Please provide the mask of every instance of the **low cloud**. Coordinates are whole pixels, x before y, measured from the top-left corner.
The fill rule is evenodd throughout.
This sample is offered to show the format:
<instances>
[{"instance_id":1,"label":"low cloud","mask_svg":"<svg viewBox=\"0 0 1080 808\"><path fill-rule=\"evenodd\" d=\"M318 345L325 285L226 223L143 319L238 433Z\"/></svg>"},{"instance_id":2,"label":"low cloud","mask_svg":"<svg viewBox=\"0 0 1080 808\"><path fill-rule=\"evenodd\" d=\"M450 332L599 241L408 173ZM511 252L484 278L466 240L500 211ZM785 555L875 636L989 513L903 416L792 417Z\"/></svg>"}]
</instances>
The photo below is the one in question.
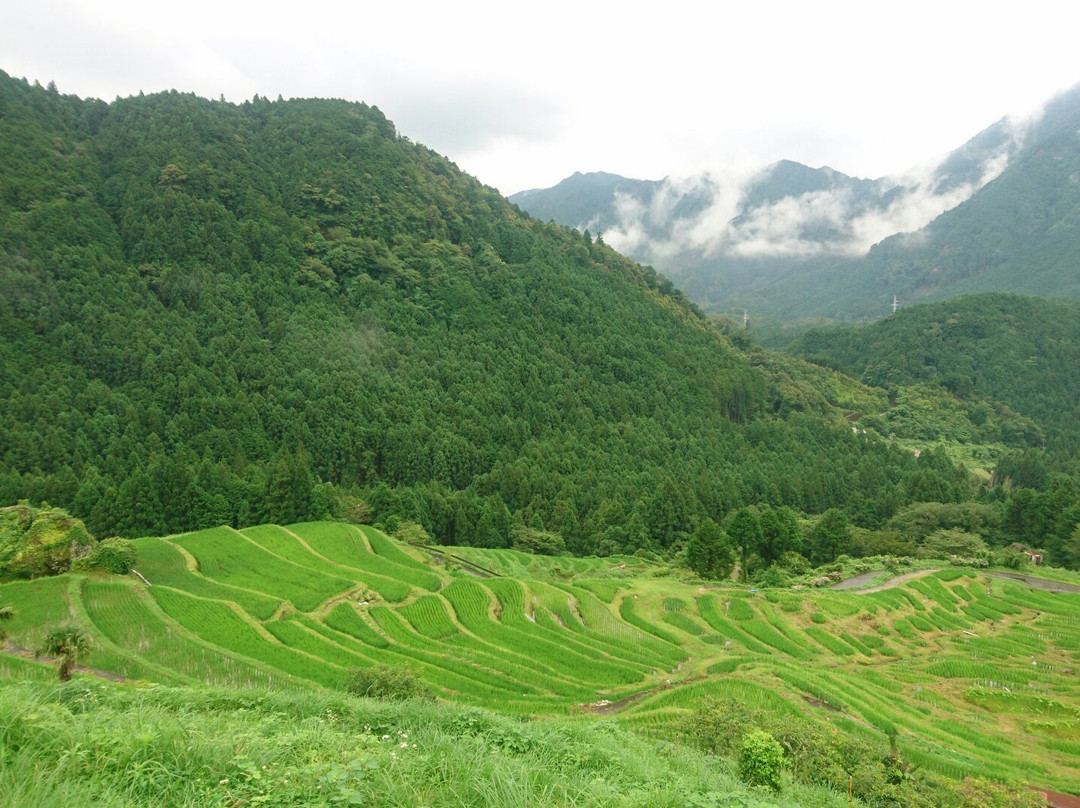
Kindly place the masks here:
<instances>
[{"instance_id":1,"label":"low cloud","mask_svg":"<svg viewBox=\"0 0 1080 808\"><path fill-rule=\"evenodd\" d=\"M616 224L603 231L606 242L640 259L655 261L692 252L708 258L725 255L741 257L807 257L826 254L851 256L865 254L875 244L892 235L916 232L941 214L969 199L977 190L1001 174L1037 116L1003 122L1006 131L993 148L974 147L963 165L964 179L946 172L947 162L938 162L912 171L901 177L866 182L831 173L832 187L794 195L784 195L755 205L748 202L755 190L768 185L771 168L756 175L706 174L693 178L667 179L647 202L625 193L616 194L612 209ZM687 195L705 189L709 200L690 215L678 215L679 204Z\"/></svg>"}]
</instances>

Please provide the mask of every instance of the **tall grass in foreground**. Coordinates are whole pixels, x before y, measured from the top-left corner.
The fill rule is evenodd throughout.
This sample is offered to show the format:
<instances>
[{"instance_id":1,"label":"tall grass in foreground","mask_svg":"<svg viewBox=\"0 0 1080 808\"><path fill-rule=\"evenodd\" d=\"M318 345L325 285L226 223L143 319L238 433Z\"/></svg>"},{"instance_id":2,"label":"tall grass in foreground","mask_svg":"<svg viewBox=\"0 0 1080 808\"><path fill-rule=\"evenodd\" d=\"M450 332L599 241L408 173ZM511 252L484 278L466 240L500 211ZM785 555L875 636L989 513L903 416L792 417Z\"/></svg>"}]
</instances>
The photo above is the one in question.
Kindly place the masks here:
<instances>
[{"instance_id":1,"label":"tall grass in foreground","mask_svg":"<svg viewBox=\"0 0 1080 808\"><path fill-rule=\"evenodd\" d=\"M788 782L779 796L749 791L732 775L727 762L687 748L649 741L606 722L565 719L525 722L478 710L421 702L388 703L320 693L288 694L203 688L127 688L77 680L63 687L17 683L0 691L0 806L109 806L113 808L196 808L229 805L284 805L475 806L479 808L543 808L554 805L587 808L681 808L685 806L738 806L762 808L795 804L832 808L848 805L846 796Z\"/></svg>"}]
</instances>

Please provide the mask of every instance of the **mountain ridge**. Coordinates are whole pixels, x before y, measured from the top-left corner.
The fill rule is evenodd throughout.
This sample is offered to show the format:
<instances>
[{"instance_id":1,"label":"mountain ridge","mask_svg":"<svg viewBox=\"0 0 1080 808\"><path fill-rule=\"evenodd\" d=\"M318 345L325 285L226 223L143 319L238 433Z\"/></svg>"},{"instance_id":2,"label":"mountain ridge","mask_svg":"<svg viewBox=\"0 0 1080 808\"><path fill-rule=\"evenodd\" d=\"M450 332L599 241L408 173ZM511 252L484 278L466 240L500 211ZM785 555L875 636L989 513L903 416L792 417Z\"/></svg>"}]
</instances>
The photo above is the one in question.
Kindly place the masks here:
<instances>
[{"instance_id":1,"label":"mountain ridge","mask_svg":"<svg viewBox=\"0 0 1080 808\"><path fill-rule=\"evenodd\" d=\"M969 291L1012 291L1023 294L1074 297L1080 295L1080 284L1068 258L1075 246L1070 216L1077 203L1068 177L1080 176L1070 133L1080 125L1080 87L1053 98L1039 114L1026 119L1001 118L935 164L903 178L855 179L827 167L814 169L784 159L722 189L704 175L686 180L664 179L669 193L677 196L681 187L710 187L714 195L703 216L679 219L656 209L639 193L636 206L595 195L593 221L602 224L605 240L640 261L661 267L697 302L710 311L749 310L787 318L822 316L853 320L884 315L894 294L905 302L934 300ZM557 186L544 199L546 213L559 213ZM583 215L551 217L569 226L584 227ZM535 191L520 201L526 210L544 194ZM1036 253L1034 267L1024 258Z\"/></svg>"}]
</instances>

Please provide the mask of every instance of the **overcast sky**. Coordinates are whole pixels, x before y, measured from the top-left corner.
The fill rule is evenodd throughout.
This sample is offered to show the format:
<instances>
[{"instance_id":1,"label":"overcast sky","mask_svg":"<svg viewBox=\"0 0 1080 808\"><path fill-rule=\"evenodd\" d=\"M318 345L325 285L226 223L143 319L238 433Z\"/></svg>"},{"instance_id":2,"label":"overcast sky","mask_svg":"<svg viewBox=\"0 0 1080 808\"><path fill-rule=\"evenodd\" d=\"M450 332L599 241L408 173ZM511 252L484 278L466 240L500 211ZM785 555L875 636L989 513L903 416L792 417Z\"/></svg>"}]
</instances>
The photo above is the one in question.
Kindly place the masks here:
<instances>
[{"instance_id":1,"label":"overcast sky","mask_svg":"<svg viewBox=\"0 0 1080 808\"><path fill-rule=\"evenodd\" d=\"M1080 9L1058 0L1007 4L912 0L902 3L832 1L711 3L676 0L639 6L624 2L475 0L368 3L364 0L238 3L221 0L189 0L183 4L140 0L5 0L0 3L0 70L43 83L54 80L61 92L103 98L173 89L236 101L262 96L347 98L379 106L410 139L426 144L503 193L553 185L575 171L603 170L643 179L690 175L706 169L758 166L784 158L870 178L899 172L938 157L1007 113L1024 114L1080 80L1076 41Z\"/></svg>"}]
</instances>

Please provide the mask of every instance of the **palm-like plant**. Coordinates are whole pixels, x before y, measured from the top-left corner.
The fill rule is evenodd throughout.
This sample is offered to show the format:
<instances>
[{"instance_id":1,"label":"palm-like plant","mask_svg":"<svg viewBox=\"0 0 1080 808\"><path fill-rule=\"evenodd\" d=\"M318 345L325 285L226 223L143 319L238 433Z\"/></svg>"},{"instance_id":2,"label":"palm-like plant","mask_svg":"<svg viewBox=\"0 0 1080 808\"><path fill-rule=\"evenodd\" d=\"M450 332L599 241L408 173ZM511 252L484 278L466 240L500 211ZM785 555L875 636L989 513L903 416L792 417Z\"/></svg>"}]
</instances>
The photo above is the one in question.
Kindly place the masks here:
<instances>
[{"instance_id":1,"label":"palm-like plant","mask_svg":"<svg viewBox=\"0 0 1080 808\"><path fill-rule=\"evenodd\" d=\"M55 657L57 661L57 671L59 680L63 682L71 679L72 671L80 658L90 652L92 645L89 635L76 625L66 624L52 629L44 638L37 652L38 655L46 655Z\"/></svg>"}]
</instances>

